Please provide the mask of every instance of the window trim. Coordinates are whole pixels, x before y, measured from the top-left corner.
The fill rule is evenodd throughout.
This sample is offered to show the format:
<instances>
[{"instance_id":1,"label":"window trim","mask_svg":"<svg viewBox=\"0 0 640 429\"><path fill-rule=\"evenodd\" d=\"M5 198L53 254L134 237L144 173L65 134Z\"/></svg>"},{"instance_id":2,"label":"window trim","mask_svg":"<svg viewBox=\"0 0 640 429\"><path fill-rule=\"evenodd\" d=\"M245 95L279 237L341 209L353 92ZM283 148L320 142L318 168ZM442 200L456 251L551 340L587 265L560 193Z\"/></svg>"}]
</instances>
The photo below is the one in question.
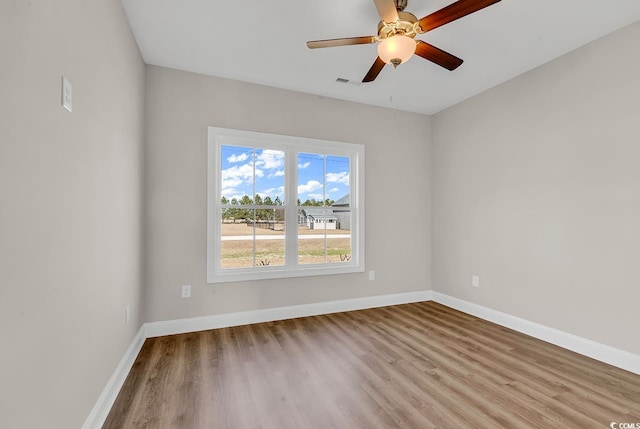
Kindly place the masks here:
<instances>
[{"instance_id":1,"label":"window trim","mask_svg":"<svg viewBox=\"0 0 640 429\"><path fill-rule=\"evenodd\" d=\"M207 212L207 283L214 283L312 276L365 272L365 261L364 164L365 157L364 145L358 144L214 127L208 127ZM285 210L285 231L296 231L285 235L285 250L287 265L225 269L219 266L221 239L221 186L221 146L234 144L238 146L280 150L285 151L285 188L284 205L280 207ZM351 239L352 253L349 263L333 263L297 265L291 262L291 256L297 257L297 155L302 152L344 156L350 157L350 191L352 220Z\"/></svg>"}]
</instances>

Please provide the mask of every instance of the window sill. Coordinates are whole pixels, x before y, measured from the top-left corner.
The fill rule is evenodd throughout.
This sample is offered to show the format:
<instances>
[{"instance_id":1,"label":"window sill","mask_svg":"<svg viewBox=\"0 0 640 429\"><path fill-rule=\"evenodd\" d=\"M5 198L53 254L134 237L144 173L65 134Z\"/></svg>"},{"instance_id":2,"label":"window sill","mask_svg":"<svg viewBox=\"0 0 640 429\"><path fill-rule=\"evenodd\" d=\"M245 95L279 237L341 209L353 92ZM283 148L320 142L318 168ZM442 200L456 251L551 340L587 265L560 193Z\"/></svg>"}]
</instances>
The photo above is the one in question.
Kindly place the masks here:
<instances>
[{"instance_id":1,"label":"window sill","mask_svg":"<svg viewBox=\"0 0 640 429\"><path fill-rule=\"evenodd\" d=\"M235 271L227 270L223 273L216 273L208 279L208 283L221 283L276 279L314 276L359 273L365 272L364 267L355 264L351 265L342 265L338 266L332 265L320 265L316 267L303 266L298 268L272 267L253 267L250 272L242 269Z\"/></svg>"}]
</instances>

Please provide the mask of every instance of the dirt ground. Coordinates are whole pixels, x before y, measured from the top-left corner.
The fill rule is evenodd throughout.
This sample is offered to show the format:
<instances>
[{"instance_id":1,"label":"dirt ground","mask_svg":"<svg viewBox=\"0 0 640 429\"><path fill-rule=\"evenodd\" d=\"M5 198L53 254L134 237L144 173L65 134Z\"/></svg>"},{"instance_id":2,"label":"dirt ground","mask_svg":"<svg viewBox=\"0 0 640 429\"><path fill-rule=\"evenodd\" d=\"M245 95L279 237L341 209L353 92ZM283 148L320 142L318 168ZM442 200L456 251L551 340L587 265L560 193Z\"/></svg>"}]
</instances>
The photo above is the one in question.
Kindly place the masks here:
<instances>
[{"instance_id":1,"label":"dirt ground","mask_svg":"<svg viewBox=\"0 0 640 429\"><path fill-rule=\"evenodd\" d=\"M324 236L317 239L305 239L299 241L298 254L299 263L306 264L333 262L346 262L349 254L351 245L350 238L331 238L331 235L340 234L349 234L347 230L327 230L327 253L325 262L324 248L325 244ZM253 241L230 240L222 242L222 268L254 267L253 252ZM275 266L284 264L284 239L268 240L256 240L256 265L264 265ZM222 224L222 236L252 235L252 227L245 224ZM267 235L282 236L284 231L275 231L268 229L258 228L256 233L260 235ZM299 228L299 234L310 235L322 235L324 230L312 230L303 226Z\"/></svg>"}]
</instances>

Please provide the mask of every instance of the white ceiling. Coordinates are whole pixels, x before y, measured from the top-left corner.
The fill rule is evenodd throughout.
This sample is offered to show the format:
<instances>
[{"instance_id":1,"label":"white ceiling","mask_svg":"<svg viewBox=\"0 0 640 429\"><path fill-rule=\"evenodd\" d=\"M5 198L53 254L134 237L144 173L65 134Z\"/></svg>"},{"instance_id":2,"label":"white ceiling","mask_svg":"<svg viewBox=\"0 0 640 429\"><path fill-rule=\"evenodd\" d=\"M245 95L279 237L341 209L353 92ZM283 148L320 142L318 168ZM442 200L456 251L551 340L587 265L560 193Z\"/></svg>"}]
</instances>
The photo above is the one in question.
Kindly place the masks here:
<instances>
[{"instance_id":1,"label":"white ceiling","mask_svg":"<svg viewBox=\"0 0 640 429\"><path fill-rule=\"evenodd\" d=\"M377 57L376 44L309 50L304 42L311 40L376 35L379 18L373 0L121 0L146 63L362 103L427 114L432 114L547 62L613 31L640 20L640 0L505 0L418 37L463 59L465 63L453 73L416 56L395 70L387 65L374 82L366 84L338 83L336 77L359 83ZM420 18L450 4L454 0L409 0L406 10Z\"/></svg>"}]
</instances>

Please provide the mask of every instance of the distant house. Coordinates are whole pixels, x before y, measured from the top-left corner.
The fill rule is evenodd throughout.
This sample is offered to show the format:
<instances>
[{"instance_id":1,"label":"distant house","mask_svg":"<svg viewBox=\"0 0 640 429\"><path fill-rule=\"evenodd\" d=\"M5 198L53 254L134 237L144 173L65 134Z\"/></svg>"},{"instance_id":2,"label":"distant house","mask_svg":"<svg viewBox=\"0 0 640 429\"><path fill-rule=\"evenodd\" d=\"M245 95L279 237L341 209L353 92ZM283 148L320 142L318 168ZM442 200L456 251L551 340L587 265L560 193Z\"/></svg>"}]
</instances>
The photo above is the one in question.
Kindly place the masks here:
<instances>
[{"instance_id":1,"label":"distant house","mask_svg":"<svg viewBox=\"0 0 640 429\"><path fill-rule=\"evenodd\" d=\"M306 226L311 229L333 229L350 230L351 221L350 196L348 193L347 195L334 202L330 208L326 207L317 207L313 206L309 207L304 206L299 212L298 224Z\"/></svg>"},{"instance_id":2,"label":"distant house","mask_svg":"<svg viewBox=\"0 0 640 429\"><path fill-rule=\"evenodd\" d=\"M299 218L299 224L304 224L310 229L337 229L337 217L333 214L333 210L329 208L315 207L305 207L300 211Z\"/></svg>"},{"instance_id":3,"label":"distant house","mask_svg":"<svg viewBox=\"0 0 640 429\"><path fill-rule=\"evenodd\" d=\"M338 225L338 229L345 230L351 230L351 221L350 198L350 194L348 194L336 201L332 204L333 212L337 219Z\"/></svg>"}]
</instances>

